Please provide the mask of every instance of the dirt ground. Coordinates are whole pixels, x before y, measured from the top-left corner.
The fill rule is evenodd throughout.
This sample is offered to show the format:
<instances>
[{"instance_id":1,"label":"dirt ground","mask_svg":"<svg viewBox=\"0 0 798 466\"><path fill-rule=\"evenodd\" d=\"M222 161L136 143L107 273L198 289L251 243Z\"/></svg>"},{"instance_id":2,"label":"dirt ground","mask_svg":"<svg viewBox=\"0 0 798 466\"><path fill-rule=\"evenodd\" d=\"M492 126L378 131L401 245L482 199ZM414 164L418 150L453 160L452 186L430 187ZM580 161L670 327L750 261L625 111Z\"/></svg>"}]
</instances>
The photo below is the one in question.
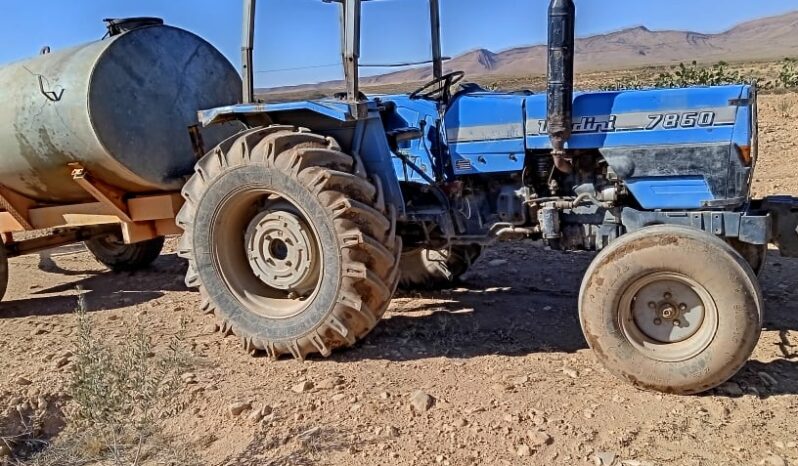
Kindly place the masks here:
<instances>
[{"instance_id":1,"label":"dirt ground","mask_svg":"<svg viewBox=\"0 0 798 466\"><path fill-rule=\"evenodd\" d=\"M532 243L505 243L492 248L467 276L463 286L448 292L398 295L381 325L361 345L325 360L275 362L246 355L237 340L215 334L214 321L198 312L199 296L183 286L184 261L176 257L172 247L146 272L113 275L95 262L81 247L62 248L48 255L12 259L9 291L0 311L0 410L11 409L25 399L63 401L73 362L69 360L76 336L76 288L81 287L97 331L107 342L123 344L127 330L138 318L149 327L156 342L162 345L178 332L181 318L187 319L196 364L176 402L183 406L178 415L165 420L167 430L210 465L467 465L471 464L656 465L798 464L798 304L794 286L798 280L798 260L781 259L773 251L762 280L767 309L765 329L752 359L730 384L705 395L692 397L669 396L637 390L611 376L595 359L582 337L577 315L577 290L593 254L550 252ZM798 195L798 94L761 96L761 154L754 189L756 195L783 193ZM252 422L247 414L231 416L229 406L239 401L270 407L273 413L261 422ZM410 409L410 394L420 390L434 398L434 405L422 415Z\"/></svg>"}]
</instances>

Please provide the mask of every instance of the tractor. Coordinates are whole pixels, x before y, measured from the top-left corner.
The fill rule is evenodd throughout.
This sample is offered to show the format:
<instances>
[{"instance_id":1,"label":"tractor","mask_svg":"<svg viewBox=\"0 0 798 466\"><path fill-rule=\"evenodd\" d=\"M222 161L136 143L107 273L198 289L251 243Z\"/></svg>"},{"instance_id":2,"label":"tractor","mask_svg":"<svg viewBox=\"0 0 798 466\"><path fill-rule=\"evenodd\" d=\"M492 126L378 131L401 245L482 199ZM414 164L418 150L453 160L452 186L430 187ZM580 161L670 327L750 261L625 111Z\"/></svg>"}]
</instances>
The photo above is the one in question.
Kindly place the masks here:
<instances>
[{"instance_id":1,"label":"tractor","mask_svg":"<svg viewBox=\"0 0 798 466\"><path fill-rule=\"evenodd\" d=\"M579 295L579 314L584 336L600 361L613 373L639 387L668 393L694 394L716 387L734 375L747 361L759 339L764 308L757 277L772 242L787 256L798 256L794 198L751 199L750 187L757 158L757 89L755 84L609 92L574 92L575 5L572 0L550 1L547 92L492 92L464 81L463 71L445 72L441 45L439 0L430 0L433 79L408 95L363 95L359 81L361 0L324 0L340 4L345 92L324 100L280 103L259 103L254 91L253 52L256 0L244 0L243 103L198 112L203 127L237 120L247 128L212 149L200 160L182 193L186 201L176 220L184 231L178 253L189 261L186 285L200 289L203 309L220 319L223 333L239 336L247 351L302 359L356 344L378 324L398 286L436 288L454 283L479 257L484 248L499 240L535 239L555 250L599 251L584 278Z\"/></svg>"}]
</instances>

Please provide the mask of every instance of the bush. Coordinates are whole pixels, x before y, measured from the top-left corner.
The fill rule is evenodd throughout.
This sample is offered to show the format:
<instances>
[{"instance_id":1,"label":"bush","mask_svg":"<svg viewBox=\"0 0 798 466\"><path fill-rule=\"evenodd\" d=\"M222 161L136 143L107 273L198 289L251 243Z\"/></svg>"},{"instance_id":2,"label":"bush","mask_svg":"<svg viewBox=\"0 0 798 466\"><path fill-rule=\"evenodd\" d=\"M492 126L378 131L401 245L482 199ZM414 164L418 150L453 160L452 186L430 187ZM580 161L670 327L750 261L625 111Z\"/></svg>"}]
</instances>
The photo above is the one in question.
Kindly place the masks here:
<instances>
[{"instance_id":1,"label":"bush","mask_svg":"<svg viewBox=\"0 0 798 466\"><path fill-rule=\"evenodd\" d=\"M608 85L602 86L601 90L613 91L632 90L639 90L651 87L651 84L643 81L638 75L628 77L624 77L617 80L613 83Z\"/></svg>"},{"instance_id":2,"label":"bush","mask_svg":"<svg viewBox=\"0 0 798 466\"><path fill-rule=\"evenodd\" d=\"M708 68L700 66L694 61L689 65L681 63L670 72L661 73L656 80L655 87L674 88L696 86L709 86L742 83L744 79L739 72L727 70L728 63L720 62Z\"/></svg>"},{"instance_id":3,"label":"bush","mask_svg":"<svg viewBox=\"0 0 798 466\"><path fill-rule=\"evenodd\" d=\"M42 466L104 464L120 466L136 466L147 463L191 465L199 463L190 453L181 449L162 432L159 420L176 413L181 407L177 400L182 381L181 377L189 366L191 358L184 341L186 323L181 321L181 331L172 338L164 354L157 354L144 324L140 321L130 330L124 344L116 349L95 336L91 319L85 310L85 306L80 302L77 312L78 331L73 372L69 391L72 401L66 412L66 427L51 445L27 464Z\"/></svg>"},{"instance_id":4,"label":"bush","mask_svg":"<svg viewBox=\"0 0 798 466\"><path fill-rule=\"evenodd\" d=\"M782 87L790 89L798 87L798 61L789 58L784 60L778 79L779 85Z\"/></svg>"}]
</instances>

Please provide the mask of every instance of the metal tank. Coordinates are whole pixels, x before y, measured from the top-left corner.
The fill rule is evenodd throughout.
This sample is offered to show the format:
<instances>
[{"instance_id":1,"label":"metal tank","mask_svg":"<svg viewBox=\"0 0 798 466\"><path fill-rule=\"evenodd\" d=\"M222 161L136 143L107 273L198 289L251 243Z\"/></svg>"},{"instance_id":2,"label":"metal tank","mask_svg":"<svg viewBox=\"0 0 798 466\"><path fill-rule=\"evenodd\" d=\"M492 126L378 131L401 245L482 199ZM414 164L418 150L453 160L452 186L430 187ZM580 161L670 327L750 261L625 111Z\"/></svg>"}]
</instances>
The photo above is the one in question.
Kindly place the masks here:
<instances>
[{"instance_id":1,"label":"metal tank","mask_svg":"<svg viewBox=\"0 0 798 466\"><path fill-rule=\"evenodd\" d=\"M220 52L202 38L154 19L108 20L108 34L102 40L52 53L45 49L41 56L0 67L0 185L41 202L59 204L88 201L92 197L70 178L70 163L78 162L96 178L130 194L180 189L196 160L187 126L195 124L198 110L236 103L241 99L241 79L234 67ZM210 147L234 132L229 128L203 131L205 146Z\"/></svg>"}]
</instances>

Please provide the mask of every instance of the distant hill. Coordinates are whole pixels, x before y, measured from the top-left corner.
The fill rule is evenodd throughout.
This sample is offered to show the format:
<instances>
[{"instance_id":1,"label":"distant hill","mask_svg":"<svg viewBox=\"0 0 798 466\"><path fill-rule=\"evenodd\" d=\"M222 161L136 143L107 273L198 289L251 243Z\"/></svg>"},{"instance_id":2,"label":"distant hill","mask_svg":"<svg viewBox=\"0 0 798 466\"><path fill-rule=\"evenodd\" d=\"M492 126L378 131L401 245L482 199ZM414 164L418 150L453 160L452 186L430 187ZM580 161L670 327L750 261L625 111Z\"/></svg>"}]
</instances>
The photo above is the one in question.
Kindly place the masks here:
<instances>
[{"instance_id":1,"label":"distant hill","mask_svg":"<svg viewBox=\"0 0 798 466\"><path fill-rule=\"evenodd\" d=\"M664 65L695 60L702 62L764 60L798 56L798 10L787 14L745 22L725 32L717 34L708 34L686 31L653 31L643 26L578 39L576 46L576 71L618 70L653 65ZM463 70L470 77L492 75L511 76L544 74L546 67L546 45L535 45L515 48L499 52L482 49L473 50L449 60L445 66L447 70ZM364 85L381 85L422 81L431 78L431 70L427 67L419 67L360 79ZM334 86L341 83L331 82L318 85L293 87L298 90Z\"/></svg>"}]
</instances>

